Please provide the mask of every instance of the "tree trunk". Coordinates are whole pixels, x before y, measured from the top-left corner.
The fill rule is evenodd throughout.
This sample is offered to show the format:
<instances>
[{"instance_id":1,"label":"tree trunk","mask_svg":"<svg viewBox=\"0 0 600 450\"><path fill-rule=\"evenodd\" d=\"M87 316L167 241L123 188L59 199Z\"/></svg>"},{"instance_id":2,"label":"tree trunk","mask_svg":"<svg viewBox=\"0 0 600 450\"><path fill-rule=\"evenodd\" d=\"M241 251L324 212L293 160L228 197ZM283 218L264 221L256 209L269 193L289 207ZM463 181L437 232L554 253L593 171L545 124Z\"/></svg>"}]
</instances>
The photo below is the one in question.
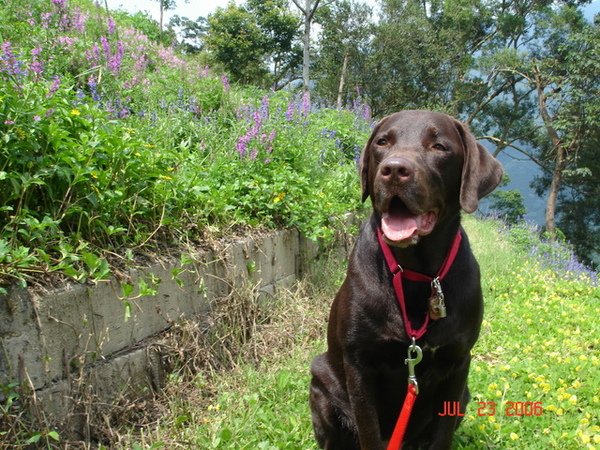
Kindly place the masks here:
<instances>
[{"instance_id":1,"label":"tree trunk","mask_svg":"<svg viewBox=\"0 0 600 450\"><path fill-rule=\"evenodd\" d=\"M555 164L546 207L545 220L546 230L551 240L556 240L556 234L555 215L558 195L561 185L563 172L566 165L566 149L561 141L559 136L553 125L553 121L547 109L546 102L546 98L544 90L545 86L542 80L538 69L534 68L535 81L538 97L538 105L542 119L552 143L555 154Z\"/></svg>"},{"instance_id":2,"label":"tree trunk","mask_svg":"<svg viewBox=\"0 0 600 450\"><path fill-rule=\"evenodd\" d=\"M160 6L160 12L159 27L161 34L163 30L163 23L164 5L164 0L160 0L159 4Z\"/></svg>"},{"instance_id":3,"label":"tree trunk","mask_svg":"<svg viewBox=\"0 0 600 450\"><path fill-rule=\"evenodd\" d=\"M304 7L300 5L299 0L292 0L293 2L303 14L304 20L303 47L303 85L304 91L309 91L310 51L310 34L311 22L315 12L319 4L320 0L314 0L314 4L312 4L312 0L305 0Z\"/></svg>"},{"instance_id":4,"label":"tree trunk","mask_svg":"<svg viewBox=\"0 0 600 450\"><path fill-rule=\"evenodd\" d=\"M549 192L546 209L545 218L546 230L551 240L556 240L556 235L555 214L558 195L562 179L562 174L565 167L566 159L566 152L563 145L559 145L557 149L556 161Z\"/></svg>"},{"instance_id":5,"label":"tree trunk","mask_svg":"<svg viewBox=\"0 0 600 450\"><path fill-rule=\"evenodd\" d=\"M337 100L337 108L341 109L342 107L342 98L346 75L347 65L349 57L349 53L347 50L344 55L343 63L340 78Z\"/></svg>"},{"instance_id":6,"label":"tree trunk","mask_svg":"<svg viewBox=\"0 0 600 450\"><path fill-rule=\"evenodd\" d=\"M310 55L310 26L311 18L309 13L311 6L311 0L305 0L304 28L303 45L303 81L304 91L309 91L309 77Z\"/></svg>"}]
</instances>

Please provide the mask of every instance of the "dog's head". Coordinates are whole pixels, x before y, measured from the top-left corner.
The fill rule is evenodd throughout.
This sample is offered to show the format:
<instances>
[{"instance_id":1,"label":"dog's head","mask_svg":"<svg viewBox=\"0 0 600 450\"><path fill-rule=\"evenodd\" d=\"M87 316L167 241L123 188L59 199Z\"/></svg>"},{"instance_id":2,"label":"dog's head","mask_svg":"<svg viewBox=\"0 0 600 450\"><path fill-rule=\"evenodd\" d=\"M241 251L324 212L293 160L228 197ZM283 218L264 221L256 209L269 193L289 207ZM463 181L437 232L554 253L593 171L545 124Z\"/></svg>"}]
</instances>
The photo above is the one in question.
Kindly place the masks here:
<instances>
[{"instance_id":1,"label":"dog's head","mask_svg":"<svg viewBox=\"0 0 600 450\"><path fill-rule=\"evenodd\" d=\"M382 119L375 127L362 153L360 166L363 202L370 196L375 213L381 220L381 228L388 243L402 247L417 243L420 237L430 234L439 222L462 209L469 213L476 210L480 199L487 195L500 183L503 172L501 165L485 148L478 143L466 125L443 113L411 110L398 112Z\"/></svg>"}]
</instances>

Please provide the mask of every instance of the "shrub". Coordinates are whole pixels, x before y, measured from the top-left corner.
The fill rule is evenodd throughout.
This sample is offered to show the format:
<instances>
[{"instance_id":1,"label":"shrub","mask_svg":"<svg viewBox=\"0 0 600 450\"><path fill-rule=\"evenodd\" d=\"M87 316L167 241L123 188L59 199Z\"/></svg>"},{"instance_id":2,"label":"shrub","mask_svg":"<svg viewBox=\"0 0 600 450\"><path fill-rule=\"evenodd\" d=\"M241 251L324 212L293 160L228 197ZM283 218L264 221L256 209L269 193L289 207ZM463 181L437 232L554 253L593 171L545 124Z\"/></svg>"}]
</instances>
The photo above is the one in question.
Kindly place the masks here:
<instances>
[{"instance_id":1,"label":"shrub","mask_svg":"<svg viewBox=\"0 0 600 450\"><path fill-rule=\"evenodd\" d=\"M308 96L294 96L286 92L269 93L230 84L226 78L123 24L137 24L141 20L120 11L116 21L84 0L71 3L64 1L13 2L0 24L5 40L0 51L0 138L4 142L0 154L0 280L22 279L29 273L59 272L80 279L101 279L109 274L103 255L128 253L159 241L176 246L182 237L197 239L208 226L213 230L237 225L259 227L295 227L314 239L330 237L334 219L359 206L355 159L369 129L368 121L353 112L315 108Z\"/></svg>"}]
</instances>

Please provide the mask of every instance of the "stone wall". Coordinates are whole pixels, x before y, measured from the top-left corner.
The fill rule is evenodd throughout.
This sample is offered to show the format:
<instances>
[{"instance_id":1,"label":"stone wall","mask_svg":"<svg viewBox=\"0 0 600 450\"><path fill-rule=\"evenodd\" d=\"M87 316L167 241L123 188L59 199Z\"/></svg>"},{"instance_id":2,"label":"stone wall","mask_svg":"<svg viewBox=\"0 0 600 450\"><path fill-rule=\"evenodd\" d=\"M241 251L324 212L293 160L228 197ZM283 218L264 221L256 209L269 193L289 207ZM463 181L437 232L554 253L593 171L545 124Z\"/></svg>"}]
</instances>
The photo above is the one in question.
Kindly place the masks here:
<instances>
[{"instance_id":1,"label":"stone wall","mask_svg":"<svg viewBox=\"0 0 600 450\"><path fill-rule=\"evenodd\" d=\"M61 289L41 294L17 287L10 289L8 295L0 296L0 385L14 382L25 383L35 394L37 409L63 423L73 412L73 402L86 389L93 391L94 398L109 404L123 394L161 388L165 377L160 353L152 343L178 320L194 317L201 321L214 300L228 295L232 289L249 283L265 296L276 295L279 289L289 287L302 276L310 263L319 253L318 245L302 237L296 230L285 230L239 240L217 242L212 250L198 250L185 268L179 260L165 260L143 269L138 269L128 275L127 283L137 286L140 280L158 279L156 295L129 299L131 315L126 319L121 283L116 279L92 285L70 284ZM84 372L87 385L74 387L73 379Z\"/></svg>"}]
</instances>

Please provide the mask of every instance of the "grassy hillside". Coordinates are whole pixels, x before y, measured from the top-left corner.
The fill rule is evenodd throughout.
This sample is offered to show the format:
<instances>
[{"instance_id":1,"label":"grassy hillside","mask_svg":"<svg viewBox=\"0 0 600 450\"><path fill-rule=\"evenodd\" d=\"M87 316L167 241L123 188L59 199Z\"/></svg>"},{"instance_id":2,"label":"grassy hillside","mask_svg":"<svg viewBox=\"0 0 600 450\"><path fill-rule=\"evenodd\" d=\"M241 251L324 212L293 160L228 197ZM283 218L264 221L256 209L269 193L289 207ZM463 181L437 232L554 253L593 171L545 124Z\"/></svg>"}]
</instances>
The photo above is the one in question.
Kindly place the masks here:
<instances>
[{"instance_id":1,"label":"grassy hillside","mask_svg":"<svg viewBox=\"0 0 600 450\"><path fill-rule=\"evenodd\" d=\"M594 274L573 266L569 271L570 259L564 249L541 242L532 231L523 227L508 229L498 222L469 219L465 225L482 268L486 311L480 339L473 351L470 385L473 398L464 421L455 438L455 449L591 449L600 447L600 352L600 324L597 319L600 301L600 289ZM325 349L325 329L329 305L344 276L345 264L334 261L322 261L309 281L261 311L260 305L245 306L253 332L253 339L234 342L229 338L238 324L227 321L233 314L219 316L220 329L212 337L212 361L200 373L190 370L194 365L192 355L200 355L206 365L206 355L198 348L187 354L159 402L162 409L158 417L151 415L136 419L139 429L123 427L113 430L119 448L314 449L308 404L309 365L313 356ZM177 335L193 336L196 324L184 324L185 333ZM241 295L248 303L253 296L247 291Z\"/></svg>"},{"instance_id":2,"label":"grassy hillside","mask_svg":"<svg viewBox=\"0 0 600 450\"><path fill-rule=\"evenodd\" d=\"M161 44L156 24L141 15L109 14L88 0L16 0L2 3L0 19L0 298L10 283L42 283L53 277L95 282L107 278L113 268L131 268L140 255L199 242L208 235L232 235L251 227L296 227L312 238L331 238L343 213L360 207L355 158L370 129L367 106L358 104L352 112L319 108L309 97L287 92L263 92L230 84L226 76ZM597 277L576 262L567 248L542 242L526 226L507 229L495 222L468 219L467 225L482 268L487 310L480 340L475 349L470 383L474 401L456 439L456 448L600 448L599 291ZM175 349L174 372L163 396L119 406L107 417L98 417L92 436L108 448L269 448L314 449L307 402L308 368L311 358L323 349L328 306L344 275L343 264L324 260L309 280L273 304L259 304L252 289L237 293L219 309L215 328L208 336L193 323L178 324L164 343ZM17 407L18 395L14 385L1 386L0 439L19 448L36 442L58 447L72 446L50 424L31 426Z\"/></svg>"},{"instance_id":3,"label":"grassy hillside","mask_svg":"<svg viewBox=\"0 0 600 450\"><path fill-rule=\"evenodd\" d=\"M0 287L15 280L37 282L53 274L96 282L109 276L110 266L133 266L137 254L201 239L205 233L217 234L247 227L295 227L314 238L329 238L338 216L357 207L356 156L369 131L368 108L358 104L352 112L318 108L309 97L287 92L267 92L231 85L224 74L216 73L196 59L179 54L159 42L157 24L142 15L110 14L87 0L19 0L3 5L0 22Z\"/></svg>"}]
</instances>

